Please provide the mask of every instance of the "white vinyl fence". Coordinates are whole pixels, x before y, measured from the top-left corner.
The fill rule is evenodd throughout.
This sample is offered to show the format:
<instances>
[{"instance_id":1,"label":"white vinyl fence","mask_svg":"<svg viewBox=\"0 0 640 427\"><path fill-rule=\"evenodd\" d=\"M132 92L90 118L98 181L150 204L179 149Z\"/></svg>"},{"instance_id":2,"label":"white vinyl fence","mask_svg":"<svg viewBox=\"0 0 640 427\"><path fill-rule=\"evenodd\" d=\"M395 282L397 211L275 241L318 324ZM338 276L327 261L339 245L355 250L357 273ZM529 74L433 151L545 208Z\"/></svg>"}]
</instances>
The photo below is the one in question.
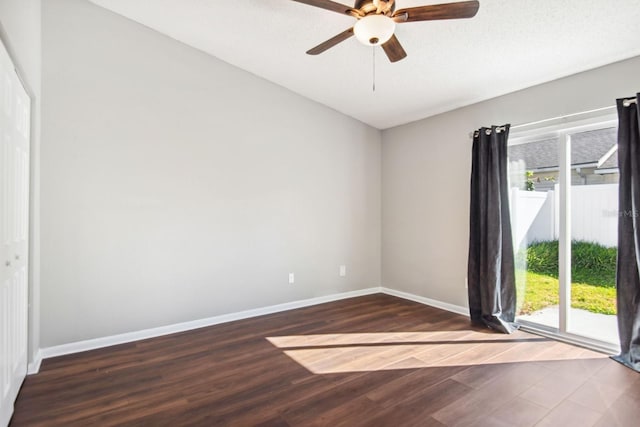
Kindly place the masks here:
<instances>
[{"instance_id":1,"label":"white vinyl fence","mask_svg":"<svg viewBox=\"0 0 640 427\"><path fill-rule=\"evenodd\" d=\"M603 184L601 185L584 185L571 187L571 239L595 242L608 247L617 247L618 201L618 184ZM516 248L534 241L545 241L558 239L559 233L559 200L558 183L553 190L547 192L529 191L523 191L516 188L512 189L510 202L513 237Z\"/></svg>"}]
</instances>

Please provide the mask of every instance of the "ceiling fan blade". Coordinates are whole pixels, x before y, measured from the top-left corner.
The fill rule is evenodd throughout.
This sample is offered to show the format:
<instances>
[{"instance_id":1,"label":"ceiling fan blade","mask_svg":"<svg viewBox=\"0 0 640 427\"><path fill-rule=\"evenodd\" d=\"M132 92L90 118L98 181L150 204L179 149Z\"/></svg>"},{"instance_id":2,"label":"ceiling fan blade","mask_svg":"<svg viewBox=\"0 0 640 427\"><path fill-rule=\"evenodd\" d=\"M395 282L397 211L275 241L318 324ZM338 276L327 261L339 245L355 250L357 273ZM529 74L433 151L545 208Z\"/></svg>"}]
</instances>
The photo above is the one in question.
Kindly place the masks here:
<instances>
[{"instance_id":1,"label":"ceiling fan blade","mask_svg":"<svg viewBox=\"0 0 640 427\"><path fill-rule=\"evenodd\" d=\"M325 51L343 41L353 36L353 28L350 28L329 39L315 47L306 52L307 54L312 55L317 55Z\"/></svg>"},{"instance_id":2,"label":"ceiling fan blade","mask_svg":"<svg viewBox=\"0 0 640 427\"><path fill-rule=\"evenodd\" d=\"M393 17L395 21L399 23L404 22L409 22L435 20L470 18L475 16L479 8L479 1L464 1L462 2L421 6L417 7L401 9L394 12Z\"/></svg>"},{"instance_id":3,"label":"ceiling fan blade","mask_svg":"<svg viewBox=\"0 0 640 427\"><path fill-rule=\"evenodd\" d=\"M393 63L403 59L407 56L407 54L398 40L394 34L386 43L382 44L382 47L390 61Z\"/></svg>"},{"instance_id":4,"label":"ceiling fan blade","mask_svg":"<svg viewBox=\"0 0 640 427\"><path fill-rule=\"evenodd\" d=\"M332 11L343 14L353 15L353 9L350 7L340 3L335 2L328 0L292 0L294 1L316 7Z\"/></svg>"}]
</instances>

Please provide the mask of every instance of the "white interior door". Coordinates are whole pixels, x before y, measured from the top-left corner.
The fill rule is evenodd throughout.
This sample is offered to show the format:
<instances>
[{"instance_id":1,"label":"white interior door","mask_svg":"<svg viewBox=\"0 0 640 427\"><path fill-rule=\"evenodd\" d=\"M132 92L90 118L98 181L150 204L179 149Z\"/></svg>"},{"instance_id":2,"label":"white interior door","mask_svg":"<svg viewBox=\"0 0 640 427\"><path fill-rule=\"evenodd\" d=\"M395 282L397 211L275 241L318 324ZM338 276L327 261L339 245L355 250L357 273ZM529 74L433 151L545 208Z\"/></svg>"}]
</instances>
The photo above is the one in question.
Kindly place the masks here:
<instances>
[{"instance_id":1,"label":"white interior door","mask_svg":"<svg viewBox=\"0 0 640 427\"><path fill-rule=\"evenodd\" d=\"M8 424L13 411L13 405L27 371L28 263L29 197L30 99L20 81L11 60L4 47L0 45L0 220L0 427Z\"/></svg>"}]
</instances>

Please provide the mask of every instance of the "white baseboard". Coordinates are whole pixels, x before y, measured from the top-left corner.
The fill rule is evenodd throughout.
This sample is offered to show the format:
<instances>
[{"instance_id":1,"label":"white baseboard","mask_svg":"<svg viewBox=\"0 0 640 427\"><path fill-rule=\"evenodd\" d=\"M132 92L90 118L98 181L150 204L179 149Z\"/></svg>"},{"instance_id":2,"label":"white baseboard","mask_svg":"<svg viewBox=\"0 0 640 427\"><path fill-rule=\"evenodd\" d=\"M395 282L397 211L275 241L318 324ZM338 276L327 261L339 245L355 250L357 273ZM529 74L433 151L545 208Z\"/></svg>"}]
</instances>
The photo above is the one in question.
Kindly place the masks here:
<instances>
[{"instance_id":1,"label":"white baseboard","mask_svg":"<svg viewBox=\"0 0 640 427\"><path fill-rule=\"evenodd\" d=\"M390 288L382 287L380 292L390 295L409 300L433 307L441 309L458 314L469 316L469 309L465 307L447 303L416 295L396 290Z\"/></svg>"},{"instance_id":2,"label":"white baseboard","mask_svg":"<svg viewBox=\"0 0 640 427\"><path fill-rule=\"evenodd\" d=\"M39 349L36 353L36 354L33 361L32 362L28 364L27 373L29 375L35 374L39 372L40 368L43 358L42 350Z\"/></svg>"},{"instance_id":3,"label":"white baseboard","mask_svg":"<svg viewBox=\"0 0 640 427\"><path fill-rule=\"evenodd\" d=\"M226 314L203 319L115 335L54 346L41 349L37 352L35 360L29 364L28 374L38 374L43 359L107 347L170 334L182 332L223 323L265 315L350 298L378 293L382 293L463 315L469 316L468 308L451 304L412 294L384 287L374 287L365 289L296 301L233 313Z\"/></svg>"},{"instance_id":4,"label":"white baseboard","mask_svg":"<svg viewBox=\"0 0 640 427\"><path fill-rule=\"evenodd\" d=\"M307 299L233 313L226 314L203 319L121 334L82 341L44 348L38 352L38 359L29 365L29 374L34 374L38 372L43 359L91 350L107 347L160 336L186 331L233 321L295 309L350 298L378 293L382 292L380 287L374 287L365 289Z\"/></svg>"}]
</instances>

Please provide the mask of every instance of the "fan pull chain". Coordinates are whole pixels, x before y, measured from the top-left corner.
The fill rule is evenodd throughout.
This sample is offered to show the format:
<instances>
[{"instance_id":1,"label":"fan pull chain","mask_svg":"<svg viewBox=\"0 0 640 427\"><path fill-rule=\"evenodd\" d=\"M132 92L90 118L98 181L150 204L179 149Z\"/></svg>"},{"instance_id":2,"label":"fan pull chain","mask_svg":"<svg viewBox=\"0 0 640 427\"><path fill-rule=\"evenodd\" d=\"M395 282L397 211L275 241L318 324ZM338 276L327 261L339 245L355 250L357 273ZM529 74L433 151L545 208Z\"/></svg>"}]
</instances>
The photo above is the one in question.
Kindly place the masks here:
<instances>
[{"instance_id":1,"label":"fan pull chain","mask_svg":"<svg viewBox=\"0 0 640 427\"><path fill-rule=\"evenodd\" d=\"M375 63L375 46L372 46L372 91L375 92L376 86L376 82Z\"/></svg>"}]
</instances>

